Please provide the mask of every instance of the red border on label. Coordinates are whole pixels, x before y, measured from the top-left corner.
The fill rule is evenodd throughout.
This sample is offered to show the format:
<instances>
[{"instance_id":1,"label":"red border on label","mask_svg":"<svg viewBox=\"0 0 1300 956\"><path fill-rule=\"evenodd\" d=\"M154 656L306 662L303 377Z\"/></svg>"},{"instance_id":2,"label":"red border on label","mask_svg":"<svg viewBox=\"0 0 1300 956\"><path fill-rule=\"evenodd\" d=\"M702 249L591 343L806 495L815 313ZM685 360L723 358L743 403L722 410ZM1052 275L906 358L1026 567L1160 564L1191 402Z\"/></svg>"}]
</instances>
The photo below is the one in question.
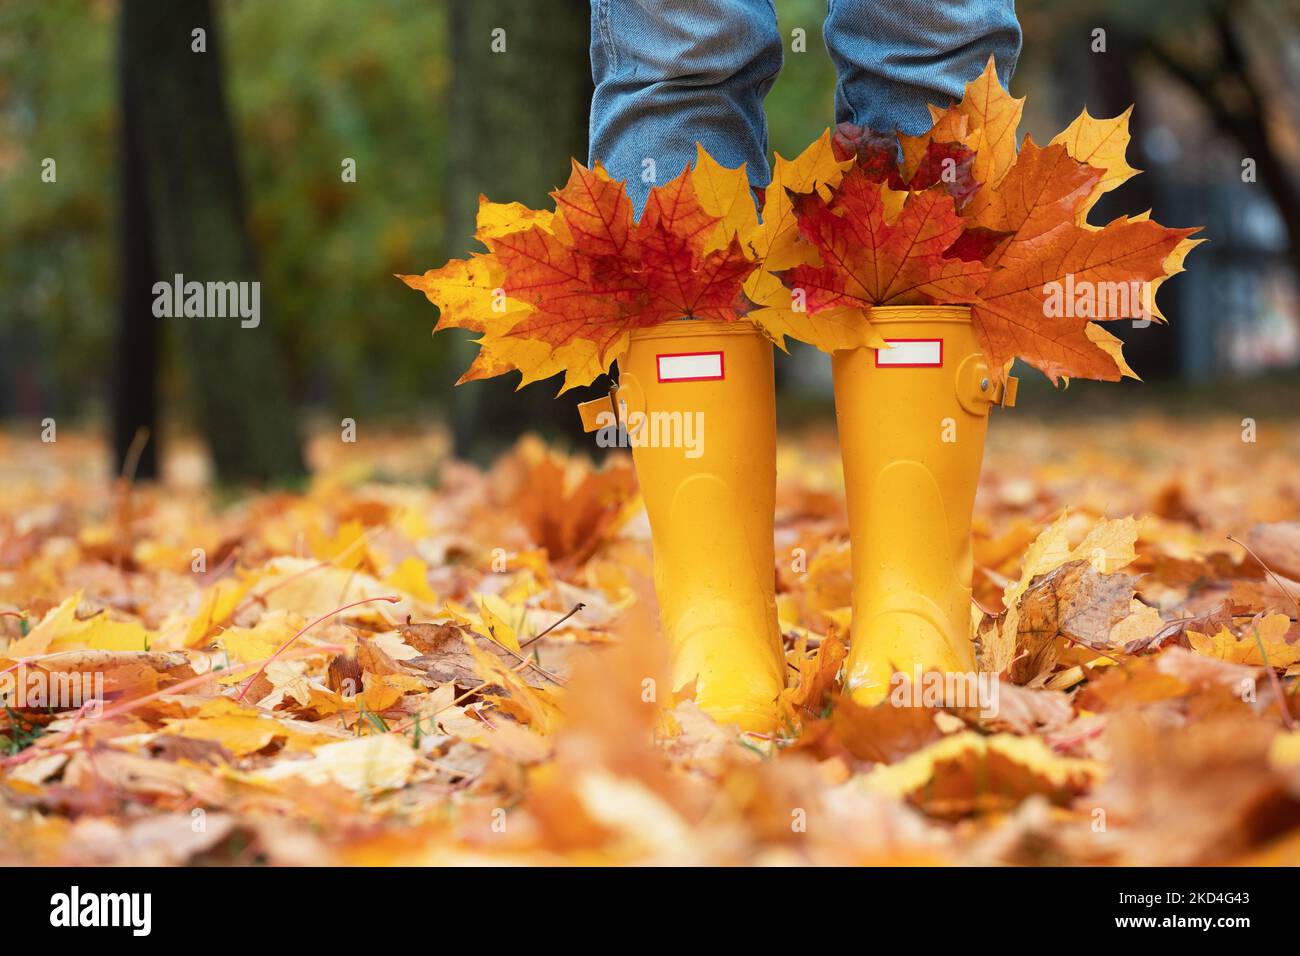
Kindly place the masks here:
<instances>
[{"instance_id":1,"label":"red border on label","mask_svg":"<svg viewBox=\"0 0 1300 956\"><path fill-rule=\"evenodd\" d=\"M673 353L662 353L656 354L656 373L658 382L669 384L680 382L709 381L719 381L725 379L725 353L721 351L701 351L699 352ZM660 369L660 359L667 358L705 356L716 356L719 360L719 375L713 375L686 377L674 377L666 379L662 376Z\"/></svg>"},{"instance_id":2,"label":"red border on label","mask_svg":"<svg viewBox=\"0 0 1300 956\"><path fill-rule=\"evenodd\" d=\"M944 362L943 357L944 347L942 338L907 338L905 339L886 339L886 343L926 343L937 342L939 346L939 360L935 363L926 362L918 363L891 363L881 364L880 359L881 349L876 350L875 364L877 368L937 368L942 367Z\"/></svg>"}]
</instances>

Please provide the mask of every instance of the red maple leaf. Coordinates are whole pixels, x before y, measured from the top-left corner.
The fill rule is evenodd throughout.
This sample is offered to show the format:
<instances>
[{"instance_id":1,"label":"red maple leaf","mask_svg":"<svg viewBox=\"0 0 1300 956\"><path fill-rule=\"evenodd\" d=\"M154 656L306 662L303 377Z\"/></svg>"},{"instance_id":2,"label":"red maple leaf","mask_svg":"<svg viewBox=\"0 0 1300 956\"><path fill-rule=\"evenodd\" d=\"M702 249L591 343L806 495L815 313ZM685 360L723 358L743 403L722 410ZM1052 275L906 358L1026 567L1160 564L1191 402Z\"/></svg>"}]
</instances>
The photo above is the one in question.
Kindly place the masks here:
<instances>
[{"instance_id":1,"label":"red maple leaf","mask_svg":"<svg viewBox=\"0 0 1300 956\"><path fill-rule=\"evenodd\" d=\"M848 171L829 202L814 194L799 197L796 206L801 237L816 248L822 264L798 266L782 275L787 288L803 291L809 313L842 306L862 308L888 303L945 303L970 301L988 271L981 263L945 257L945 253L959 237L965 224L957 213L951 196L941 187L908 194L895 221L888 221L881 185L858 166Z\"/></svg>"}]
</instances>

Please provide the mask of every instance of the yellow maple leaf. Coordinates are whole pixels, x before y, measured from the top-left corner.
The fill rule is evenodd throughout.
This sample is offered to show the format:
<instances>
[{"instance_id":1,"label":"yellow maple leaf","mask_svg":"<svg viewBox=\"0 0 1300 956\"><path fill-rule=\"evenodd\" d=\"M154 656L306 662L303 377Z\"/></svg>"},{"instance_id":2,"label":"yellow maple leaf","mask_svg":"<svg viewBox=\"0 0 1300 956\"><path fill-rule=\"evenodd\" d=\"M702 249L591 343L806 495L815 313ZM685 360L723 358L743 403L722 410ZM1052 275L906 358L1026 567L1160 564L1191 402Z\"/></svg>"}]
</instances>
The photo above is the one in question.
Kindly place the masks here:
<instances>
[{"instance_id":1,"label":"yellow maple leaf","mask_svg":"<svg viewBox=\"0 0 1300 956\"><path fill-rule=\"evenodd\" d=\"M144 651L149 649L155 636L136 621L118 621L110 619L106 613L101 613L77 626L69 628L52 640L48 649L52 651L80 649L127 651Z\"/></svg>"},{"instance_id":2,"label":"yellow maple leaf","mask_svg":"<svg viewBox=\"0 0 1300 956\"><path fill-rule=\"evenodd\" d=\"M348 610L343 618L374 621L392 626L404 621L408 615L426 619L433 610L414 595L403 593L395 595L393 587L364 572L351 571L335 566L323 566L314 560L285 556L272 559L262 566L260 578L251 596L268 610L286 610L300 615L308 620L325 615L345 605L360 601L375 601ZM378 600L385 596L398 596L402 599L396 604Z\"/></svg>"},{"instance_id":3,"label":"yellow maple leaf","mask_svg":"<svg viewBox=\"0 0 1300 956\"><path fill-rule=\"evenodd\" d=\"M822 135L792 160L787 160L779 154L775 154L773 181L779 180L785 188L798 193L806 193L836 186L844 174L854 163L853 159L837 160L834 154L831 131L827 128Z\"/></svg>"},{"instance_id":4,"label":"yellow maple leaf","mask_svg":"<svg viewBox=\"0 0 1300 956\"><path fill-rule=\"evenodd\" d=\"M40 655L46 652L54 639L77 625L76 612L82 598L82 591L78 592L47 612L36 626L24 637L12 643L6 651L6 657L16 660Z\"/></svg>"},{"instance_id":5,"label":"yellow maple leaf","mask_svg":"<svg viewBox=\"0 0 1300 956\"><path fill-rule=\"evenodd\" d=\"M238 758L261 750L277 739L284 739L286 750L305 752L334 738L329 734L318 732L302 722L276 719L258 708L241 704L228 698L219 698L204 703L193 716L165 720L163 733L219 743Z\"/></svg>"},{"instance_id":6,"label":"yellow maple leaf","mask_svg":"<svg viewBox=\"0 0 1300 956\"><path fill-rule=\"evenodd\" d=\"M1300 642L1290 644L1285 640L1292 623L1286 614L1274 613L1266 616L1246 628L1239 638L1225 627L1212 636L1190 630L1186 632L1193 649L1201 654L1240 664L1281 668L1300 662Z\"/></svg>"},{"instance_id":7,"label":"yellow maple leaf","mask_svg":"<svg viewBox=\"0 0 1300 956\"><path fill-rule=\"evenodd\" d=\"M542 341L495 334L486 334L473 342L480 348L472 363L456 384L493 377L517 370L522 374L516 389L564 372L565 378L560 394L572 388L587 384L607 370L611 361L626 349L629 336L625 334L616 339L607 351L609 358L604 358L595 344L583 338L578 338L558 348Z\"/></svg>"},{"instance_id":8,"label":"yellow maple leaf","mask_svg":"<svg viewBox=\"0 0 1300 956\"><path fill-rule=\"evenodd\" d=\"M865 346L883 347L883 340L870 324L862 310L846 308L825 310L814 315L797 307L792 293L774 273L806 262L814 253L811 247L799 239L798 226L789 192L802 193L827 190L838 184L845 171L853 165L854 159L835 160L829 128L794 160L786 160L777 153L771 183L766 191L761 223L750 232L751 244L759 264L746 280L744 294L759 307L746 316L780 348L787 352L786 336L811 344L828 353Z\"/></svg>"},{"instance_id":9,"label":"yellow maple leaf","mask_svg":"<svg viewBox=\"0 0 1300 956\"><path fill-rule=\"evenodd\" d=\"M1110 573L1125 567L1136 558L1135 544L1138 534L1138 522L1131 516L1121 519L1102 519L1091 528L1078 545L1071 547L1069 541L1073 516L1066 510L1048 527L1039 534L1023 557L1020 578L1007 584L1004 590L1003 601L1007 610L999 628L994 628L985 639L981 657L982 668L999 674L1009 666L1014 655L1020 623L1019 602L1034 578L1052 571L1071 561L1086 560L1100 573Z\"/></svg>"},{"instance_id":10,"label":"yellow maple leaf","mask_svg":"<svg viewBox=\"0 0 1300 956\"><path fill-rule=\"evenodd\" d=\"M894 223L903 211L907 198L912 194L905 190L894 190L886 183L882 183L880 187L883 208L884 218L887 223Z\"/></svg>"},{"instance_id":11,"label":"yellow maple leaf","mask_svg":"<svg viewBox=\"0 0 1300 956\"><path fill-rule=\"evenodd\" d=\"M510 327L532 312L531 306L506 296L501 287L505 280L505 270L493 257L477 253L468 259L450 261L440 268L429 270L421 275L397 275L410 288L424 293L427 299L439 309L439 318L434 328L434 333L449 328L463 328L479 332Z\"/></svg>"},{"instance_id":12,"label":"yellow maple leaf","mask_svg":"<svg viewBox=\"0 0 1300 956\"><path fill-rule=\"evenodd\" d=\"M477 597L482 625L478 630L498 643L517 654L522 651L514 627L507 623L506 616L514 616L514 609L500 597L490 594L482 594Z\"/></svg>"},{"instance_id":13,"label":"yellow maple leaf","mask_svg":"<svg viewBox=\"0 0 1300 956\"><path fill-rule=\"evenodd\" d=\"M429 566L419 558L414 556L403 559L382 581L431 605L436 604L439 599L428 583Z\"/></svg>"},{"instance_id":14,"label":"yellow maple leaf","mask_svg":"<svg viewBox=\"0 0 1300 956\"><path fill-rule=\"evenodd\" d=\"M310 546L314 556L323 561L327 561L339 568L351 570L358 568L367 562L368 554L365 544L367 534L365 526L360 520L354 519L340 525L333 536L325 535L316 527L312 528L309 535Z\"/></svg>"},{"instance_id":15,"label":"yellow maple leaf","mask_svg":"<svg viewBox=\"0 0 1300 956\"><path fill-rule=\"evenodd\" d=\"M222 579L203 592L198 611L191 620L186 630L181 646L187 648L201 647L214 629L227 622L249 591L252 582Z\"/></svg>"},{"instance_id":16,"label":"yellow maple leaf","mask_svg":"<svg viewBox=\"0 0 1300 956\"><path fill-rule=\"evenodd\" d=\"M486 696L500 707L526 723L539 733L549 735L560 727L562 720L561 711L553 695L542 689L532 687L496 655L480 648L475 640L466 640L465 645L475 662L475 670L479 677L487 683L499 686L506 690L508 697Z\"/></svg>"},{"instance_id":17,"label":"yellow maple leaf","mask_svg":"<svg viewBox=\"0 0 1300 956\"><path fill-rule=\"evenodd\" d=\"M1280 731L1275 735L1270 743L1268 755L1269 762L1273 767L1281 769L1294 767L1300 764L1300 730Z\"/></svg>"},{"instance_id":18,"label":"yellow maple leaf","mask_svg":"<svg viewBox=\"0 0 1300 956\"><path fill-rule=\"evenodd\" d=\"M726 248L733 238L740 238L743 248L751 252L746 240L758 227L757 205L750 186L745 163L734 169L728 169L712 158L701 144L697 143L697 158L691 174L691 184L704 211L721 220L715 226L711 237L704 247L705 253Z\"/></svg>"},{"instance_id":19,"label":"yellow maple leaf","mask_svg":"<svg viewBox=\"0 0 1300 956\"><path fill-rule=\"evenodd\" d=\"M221 631L217 639L231 662L248 662L265 660L270 657L306 623L300 616L284 610L267 612L254 627L228 627ZM240 679L246 678L249 674L241 673Z\"/></svg>"},{"instance_id":20,"label":"yellow maple leaf","mask_svg":"<svg viewBox=\"0 0 1300 956\"><path fill-rule=\"evenodd\" d=\"M441 268L429 270L421 275L398 275L409 287L425 293L427 299L439 309L439 320L433 331L456 327L473 331L502 333L532 312L531 305L506 297L502 288L506 271L494 257L480 253L463 260L451 260ZM536 226L552 232L562 224L555 213L547 210L534 210L519 202L493 203L480 194L475 237L481 241L503 237Z\"/></svg>"},{"instance_id":21,"label":"yellow maple leaf","mask_svg":"<svg viewBox=\"0 0 1300 956\"><path fill-rule=\"evenodd\" d=\"M1157 608L1147 605L1135 599L1132 606L1132 612L1112 627L1108 636L1108 641L1112 646L1121 647L1136 640L1148 638L1162 629L1166 625Z\"/></svg>"},{"instance_id":22,"label":"yellow maple leaf","mask_svg":"<svg viewBox=\"0 0 1300 956\"><path fill-rule=\"evenodd\" d=\"M384 675L368 674L366 678L362 699L367 710L376 713L381 713L391 707L407 692L423 692L427 690L425 683L414 676L402 674L392 674Z\"/></svg>"},{"instance_id":23,"label":"yellow maple leaf","mask_svg":"<svg viewBox=\"0 0 1300 956\"><path fill-rule=\"evenodd\" d=\"M1109 354L1114 361L1122 376L1138 380L1142 380L1129 365L1123 355L1123 341L1096 322L1089 322L1085 328L1085 332L1090 341Z\"/></svg>"},{"instance_id":24,"label":"yellow maple leaf","mask_svg":"<svg viewBox=\"0 0 1300 956\"><path fill-rule=\"evenodd\" d=\"M893 764L881 766L865 778L865 786L872 791L917 802L936 814L961 814L977 810L1004 809L1035 793L1062 803L1088 787L1100 775L1100 765L1094 761L1057 755L1041 738L1003 733L987 736L967 730L942 738Z\"/></svg>"},{"instance_id":25,"label":"yellow maple leaf","mask_svg":"<svg viewBox=\"0 0 1300 956\"><path fill-rule=\"evenodd\" d=\"M314 785L333 783L352 791L368 792L395 789L406 785L416 764L417 756L410 742L400 735L380 734L324 744L313 748L313 759L285 761L246 776L253 782L269 784L299 777Z\"/></svg>"},{"instance_id":26,"label":"yellow maple leaf","mask_svg":"<svg viewBox=\"0 0 1300 956\"><path fill-rule=\"evenodd\" d=\"M1100 519L1070 553L1067 560L1087 559L1098 573L1111 573L1127 566L1136 559L1135 545L1139 531L1138 521L1132 515L1119 519Z\"/></svg>"},{"instance_id":27,"label":"yellow maple leaf","mask_svg":"<svg viewBox=\"0 0 1300 956\"><path fill-rule=\"evenodd\" d=\"M499 203L490 201L480 193L475 235L480 241L512 234L536 226L550 231L554 230L555 213L549 210L535 210L519 202Z\"/></svg>"},{"instance_id":28,"label":"yellow maple leaf","mask_svg":"<svg viewBox=\"0 0 1300 956\"><path fill-rule=\"evenodd\" d=\"M1071 158L1103 171L1103 176L1093 188L1086 201L1078 207L1077 222L1081 225L1086 224L1088 214L1101 196L1140 172L1128 164L1126 154L1130 140L1129 121L1133 106L1117 116L1109 119L1093 118L1085 108L1068 127L1052 139L1049 144L1062 144Z\"/></svg>"},{"instance_id":29,"label":"yellow maple leaf","mask_svg":"<svg viewBox=\"0 0 1300 956\"><path fill-rule=\"evenodd\" d=\"M989 187L998 182L1015 161L1017 150L1017 131L1025 100L1013 98L1002 86L997 76L994 59L991 55L980 76L966 84L963 100L951 108L967 118L969 131L964 144L975 152L972 169L975 179ZM932 117L938 122L944 111L931 106Z\"/></svg>"},{"instance_id":30,"label":"yellow maple leaf","mask_svg":"<svg viewBox=\"0 0 1300 956\"><path fill-rule=\"evenodd\" d=\"M745 294L760 307L750 312L747 318L760 328L782 351L789 351L784 338L789 336L812 345L825 352L862 347L882 348L886 343L869 321L864 310L846 307L823 310L812 316L806 309L795 309L792 292L774 274L762 269L755 271L746 282Z\"/></svg>"},{"instance_id":31,"label":"yellow maple leaf","mask_svg":"<svg viewBox=\"0 0 1300 956\"><path fill-rule=\"evenodd\" d=\"M1065 510L1051 525L1040 533L1024 555L1020 578L1004 590L1004 606L1011 607L1026 590L1033 578L1050 572L1070 561L1087 559L1100 573L1110 573L1125 567L1136 558L1135 545L1139 530L1137 521L1131 516L1121 519L1100 519L1087 533L1077 546L1071 547L1069 541L1072 515Z\"/></svg>"},{"instance_id":32,"label":"yellow maple leaf","mask_svg":"<svg viewBox=\"0 0 1300 956\"><path fill-rule=\"evenodd\" d=\"M826 191L838 185L845 171L853 165L853 158L842 161L835 160L830 133L829 128L794 160L787 160L778 153L775 157L771 182L765 191L761 223L752 233L751 244L763 270L773 272L791 268L805 262L810 250L798 241L798 226L788 192L806 193Z\"/></svg>"},{"instance_id":33,"label":"yellow maple leaf","mask_svg":"<svg viewBox=\"0 0 1300 956\"><path fill-rule=\"evenodd\" d=\"M6 650L6 657L15 660L39 656L48 653L77 649L123 651L142 651L150 649L157 636L136 621L120 621L110 618L105 611L84 620L77 620L76 613L82 598L82 592L78 592L48 612L27 636L16 641Z\"/></svg>"}]
</instances>

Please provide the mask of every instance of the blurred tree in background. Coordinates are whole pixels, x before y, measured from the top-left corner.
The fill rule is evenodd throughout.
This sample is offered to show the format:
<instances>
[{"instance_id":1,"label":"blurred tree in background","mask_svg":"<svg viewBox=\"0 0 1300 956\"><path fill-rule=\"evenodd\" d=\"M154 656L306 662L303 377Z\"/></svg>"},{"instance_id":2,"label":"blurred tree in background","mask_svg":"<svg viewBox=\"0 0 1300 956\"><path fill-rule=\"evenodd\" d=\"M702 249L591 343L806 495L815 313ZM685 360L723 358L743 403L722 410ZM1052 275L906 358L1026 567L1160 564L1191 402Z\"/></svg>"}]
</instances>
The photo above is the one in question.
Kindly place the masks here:
<instances>
[{"instance_id":1,"label":"blurred tree in background","mask_svg":"<svg viewBox=\"0 0 1300 956\"><path fill-rule=\"evenodd\" d=\"M106 358L112 305L115 89L112 69L113 5L51 0L47 3L7 3L0 7L0 382L0 414L30 418L73 415L98 398L109 368ZM42 162L53 158L56 183L41 182Z\"/></svg>"},{"instance_id":2,"label":"blurred tree in background","mask_svg":"<svg viewBox=\"0 0 1300 956\"><path fill-rule=\"evenodd\" d=\"M431 337L430 307L393 278L393 274L420 270L446 259L446 172L450 131L447 112L451 76L446 3L409 0L279 0L275 3L227 0L219 4L227 38L227 69L250 196L253 230L260 251L268 298L274 301L292 359L291 378L298 398L338 416L403 416L437 407L453 369ZM356 183L344 183L340 165L346 157L356 161Z\"/></svg>"},{"instance_id":3,"label":"blurred tree in background","mask_svg":"<svg viewBox=\"0 0 1300 956\"><path fill-rule=\"evenodd\" d=\"M221 38L209 0L169 0L164 4L126 3L121 6L118 69L120 80L120 186L118 320L113 409L115 467L135 477L156 477L157 440L141 445L158 426L157 386L161 337L168 324L156 316L154 286L160 281L256 284L258 273L248 231L236 149L224 97ZM300 439L284 370L282 343L276 338L275 305L258 295L257 315L224 318L182 319L178 324L194 391L192 399L219 478L223 481L285 479L303 473Z\"/></svg>"},{"instance_id":4,"label":"blurred tree in background","mask_svg":"<svg viewBox=\"0 0 1300 956\"><path fill-rule=\"evenodd\" d=\"M1029 40L1017 82L1020 94L1031 88L1020 81L1031 75L1035 90L1056 80L1056 116L1067 115L1085 101L1095 116L1114 116L1135 102L1130 163L1145 171L1104 198L1097 208L1099 222L1125 212L1155 207L1156 219L1206 223L1211 244L1198 253L1194 265L1206 295L1192 295L1196 280L1171 283L1160 295L1165 314L1184 318L1154 335L1116 323L1131 362L1145 377L1174 377L1214 367L1213 353L1228 354L1224 341L1248 334L1233 318L1268 307L1257 300L1270 279L1260 271L1274 265L1293 280L1300 272L1300 75L1300 0L1162 0L1158 3L1133 3L1128 0L1082 0L1067 4L1049 0L1020 0L1018 7ZM1209 330L1210 310L1223 320Z\"/></svg>"},{"instance_id":5,"label":"blurred tree in background","mask_svg":"<svg viewBox=\"0 0 1300 956\"><path fill-rule=\"evenodd\" d=\"M430 307L392 278L445 260L446 97L449 79L445 4L394 0L247 2L217 2L228 96L271 332L286 346L288 389L298 401L336 416L409 416L435 410L456 374L444 348L430 340ZM104 415L103 403L111 378L116 198L115 20L119 4L81 0L30 0L0 7L0 268L0 415ZM164 323L162 406L191 421L195 419L194 393L173 332L184 319ZM41 183L41 159L57 160L57 183ZM357 182L345 184L339 172L344 158L356 160Z\"/></svg>"},{"instance_id":6,"label":"blurred tree in background","mask_svg":"<svg viewBox=\"0 0 1300 956\"><path fill-rule=\"evenodd\" d=\"M461 256L479 248L473 237L480 194L499 202L518 201L538 209L550 206L549 192L567 178L571 156L585 162L592 81L588 58L589 19L587 5L569 0L533 0L525 5L512 0L450 0L452 81L449 99L449 162L445 184L448 249ZM468 384L451 392L451 422L458 455L487 463L527 430L576 440L582 435L576 405L608 389L608 383L573 390L555 400L562 383L561 375L517 390L518 374ZM476 351L470 334L455 332L452 346L459 368L468 367Z\"/></svg>"},{"instance_id":7,"label":"blurred tree in background","mask_svg":"<svg viewBox=\"0 0 1300 956\"><path fill-rule=\"evenodd\" d=\"M1239 145L1243 156L1254 160L1259 182L1267 189L1290 238L1289 250L1294 266L1300 272L1300 169L1295 164L1300 143L1300 52L1296 48L1295 30L1300 23L1300 0L1168 0L1143 5L1122 0L1081 0L1066 11L1046 0L1021 0L1036 26L1041 20L1055 38L1077 39L1097 27L1106 30L1106 49L1092 58L1093 87L1116 113L1137 99L1136 70L1152 69L1174 82L1203 109L1214 127Z\"/></svg>"}]
</instances>

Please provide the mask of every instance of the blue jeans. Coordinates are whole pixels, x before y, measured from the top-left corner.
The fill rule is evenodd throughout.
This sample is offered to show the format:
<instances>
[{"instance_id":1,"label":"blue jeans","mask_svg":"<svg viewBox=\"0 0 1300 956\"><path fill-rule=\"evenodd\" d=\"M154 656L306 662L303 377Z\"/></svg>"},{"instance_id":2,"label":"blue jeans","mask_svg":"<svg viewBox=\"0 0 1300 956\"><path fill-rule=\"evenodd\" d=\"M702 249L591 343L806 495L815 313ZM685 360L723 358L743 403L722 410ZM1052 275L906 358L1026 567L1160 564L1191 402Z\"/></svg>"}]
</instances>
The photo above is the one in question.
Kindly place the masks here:
<instances>
[{"instance_id":1,"label":"blue jeans","mask_svg":"<svg viewBox=\"0 0 1300 956\"><path fill-rule=\"evenodd\" d=\"M762 104L783 63L783 41L772 0L591 0L591 59L595 91L591 108L589 161L601 161L615 179L625 179L639 214L651 186L674 178L694 157L697 140L725 167L746 163L752 186L763 187L769 182L767 127ZM927 103L944 105L961 98L965 83L980 74L990 54L995 54L1002 83L1007 85L1021 47L1021 33L1012 0L830 0L823 36L837 71L836 121L916 135L930 127Z\"/></svg>"}]
</instances>

